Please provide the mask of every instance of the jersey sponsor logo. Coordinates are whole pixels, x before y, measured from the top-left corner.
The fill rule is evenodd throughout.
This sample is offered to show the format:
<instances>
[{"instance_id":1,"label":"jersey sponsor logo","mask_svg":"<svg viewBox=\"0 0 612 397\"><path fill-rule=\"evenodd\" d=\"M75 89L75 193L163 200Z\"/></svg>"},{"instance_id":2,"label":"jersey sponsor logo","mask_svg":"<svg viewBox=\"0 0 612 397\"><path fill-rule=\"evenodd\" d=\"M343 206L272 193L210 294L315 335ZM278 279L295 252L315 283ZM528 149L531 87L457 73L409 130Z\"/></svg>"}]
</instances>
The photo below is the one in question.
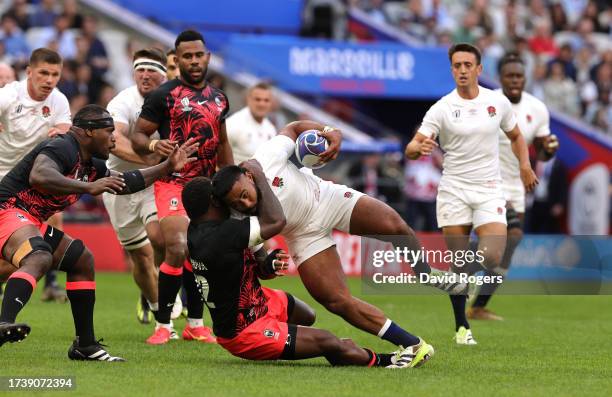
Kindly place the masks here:
<instances>
[{"instance_id":1,"label":"jersey sponsor logo","mask_svg":"<svg viewBox=\"0 0 612 397\"><path fill-rule=\"evenodd\" d=\"M171 210L177 210L178 208L178 204L179 202L177 198L175 197L174 197L170 199L170 203L169 208Z\"/></svg>"},{"instance_id":2,"label":"jersey sponsor logo","mask_svg":"<svg viewBox=\"0 0 612 397\"><path fill-rule=\"evenodd\" d=\"M183 97L180 102L183 106L182 111L184 112L188 112L192 110L192 107L189 106L190 102L188 97Z\"/></svg>"},{"instance_id":3,"label":"jersey sponsor logo","mask_svg":"<svg viewBox=\"0 0 612 397\"><path fill-rule=\"evenodd\" d=\"M272 182L272 186L277 187L283 187L284 185L284 183L283 178L277 176L277 177L274 178Z\"/></svg>"},{"instance_id":4,"label":"jersey sponsor logo","mask_svg":"<svg viewBox=\"0 0 612 397\"><path fill-rule=\"evenodd\" d=\"M205 101L197 101L198 105L202 106L203 105L209 101L207 100L203 100Z\"/></svg>"},{"instance_id":5,"label":"jersey sponsor logo","mask_svg":"<svg viewBox=\"0 0 612 397\"><path fill-rule=\"evenodd\" d=\"M493 106L488 106L487 109L488 113L490 117L495 117L496 115L496 108Z\"/></svg>"},{"instance_id":6,"label":"jersey sponsor logo","mask_svg":"<svg viewBox=\"0 0 612 397\"><path fill-rule=\"evenodd\" d=\"M42 109L42 116L45 118L47 118L51 116L51 112L49 107L47 106L43 106Z\"/></svg>"}]
</instances>

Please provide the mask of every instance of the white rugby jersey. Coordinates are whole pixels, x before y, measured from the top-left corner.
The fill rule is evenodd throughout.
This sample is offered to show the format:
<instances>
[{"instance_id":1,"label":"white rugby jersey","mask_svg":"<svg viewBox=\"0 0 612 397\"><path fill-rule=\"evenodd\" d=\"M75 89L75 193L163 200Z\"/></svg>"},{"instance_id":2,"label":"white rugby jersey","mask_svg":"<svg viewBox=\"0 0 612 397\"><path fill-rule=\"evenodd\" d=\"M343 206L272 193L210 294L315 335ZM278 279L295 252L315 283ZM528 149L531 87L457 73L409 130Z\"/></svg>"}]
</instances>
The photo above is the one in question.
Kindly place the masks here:
<instances>
[{"instance_id":1,"label":"white rugby jersey","mask_svg":"<svg viewBox=\"0 0 612 397\"><path fill-rule=\"evenodd\" d=\"M67 98L58 89L54 89L44 101L36 101L29 96L27 89L27 80L10 83L0 89L0 122L3 127L3 132L0 132L0 178L5 175L32 149L39 143L48 137L49 130L59 124L71 124L70 108Z\"/></svg>"},{"instance_id":2,"label":"white rugby jersey","mask_svg":"<svg viewBox=\"0 0 612 397\"><path fill-rule=\"evenodd\" d=\"M448 185L478 191L487 191L500 186L501 182L499 162L499 130L510 132L516 125L516 120L509 101L506 97L486 88L479 86L479 93L477 97L470 100L461 98L456 90L443 97L428 110L418 131L422 134L433 139L439 135L440 147L444 150L443 173L439 186Z\"/></svg>"},{"instance_id":3,"label":"white rugby jersey","mask_svg":"<svg viewBox=\"0 0 612 397\"><path fill-rule=\"evenodd\" d=\"M531 145L536 137L544 137L550 135L549 113L544 103L529 93L523 92L519 103L511 105L521 132L528 146ZM500 168L503 186L507 186L515 188L522 188L523 184L520 178L519 163L511 148L511 142L507 136L500 129L500 149L499 153L500 163ZM502 89L495 90L503 95Z\"/></svg>"},{"instance_id":4,"label":"white rugby jersey","mask_svg":"<svg viewBox=\"0 0 612 397\"><path fill-rule=\"evenodd\" d=\"M107 109L113 118L114 122L118 122L128 125L128 134L133 132L144 102L144 97L139 93L136 84L119 92L107 105ZM146 167L144 165L130 162L122 159L116 156L111 153L107 162L107 168L113 170L122 172ZM154 139L159 138L159 136L156 132L151 138Z\"/></svg>"},{"instance_id":5,"label":"white rugby jersey","mask_svg":"<svg viewBox=\"0 0 612 397\"><path fill-rule=\"evenodd\" d=\"M254 119L249 108L245 107L226 119L226 126L229 142L232 148L235 163L238 164L248 159L252 158L258 147L262 144L268 141L276 135L276 129L269 119L265 117L260 124Z\"/></svg>"},{"instance_id":6,"label":"white rugby jersey","mask_svg":"<svg viewBox=\"0 0 612 397\"><path fill-rule=\"evenodd\" d=\"M287 223L281 234L286 236L299 227L309 223L311 214L318 204L320 195L320 178L311 173L300 171L289 159L295 150L295 141L284 135L278 135L259 147L254 156L261 165L267 180L273 192L279 200L284 212Z\"/></svg>"}]
</instances>

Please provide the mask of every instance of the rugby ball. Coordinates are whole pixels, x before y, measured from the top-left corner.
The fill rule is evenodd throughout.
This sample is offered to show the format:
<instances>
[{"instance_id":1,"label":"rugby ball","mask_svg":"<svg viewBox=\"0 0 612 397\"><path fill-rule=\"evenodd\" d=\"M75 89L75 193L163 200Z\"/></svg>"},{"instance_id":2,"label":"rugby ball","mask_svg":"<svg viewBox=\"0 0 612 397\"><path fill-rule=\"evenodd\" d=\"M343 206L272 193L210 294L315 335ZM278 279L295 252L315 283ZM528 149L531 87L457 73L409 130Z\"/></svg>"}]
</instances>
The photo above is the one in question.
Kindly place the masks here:
<instances>
[{"instance_id":1,"label":"rugby ball","mask_svg":"<svg viewBox=\"0 0 612 397\"><path fill-rule=\"evenodd\" d=\"M324 137L320 136L318 130L308 130L301 133L296 140L295 155L299 162L304 166L311 169L318 169L323 167L326 164L320 161L319 155L328 149L328 142Z\"/></svg>"}]
</instances>

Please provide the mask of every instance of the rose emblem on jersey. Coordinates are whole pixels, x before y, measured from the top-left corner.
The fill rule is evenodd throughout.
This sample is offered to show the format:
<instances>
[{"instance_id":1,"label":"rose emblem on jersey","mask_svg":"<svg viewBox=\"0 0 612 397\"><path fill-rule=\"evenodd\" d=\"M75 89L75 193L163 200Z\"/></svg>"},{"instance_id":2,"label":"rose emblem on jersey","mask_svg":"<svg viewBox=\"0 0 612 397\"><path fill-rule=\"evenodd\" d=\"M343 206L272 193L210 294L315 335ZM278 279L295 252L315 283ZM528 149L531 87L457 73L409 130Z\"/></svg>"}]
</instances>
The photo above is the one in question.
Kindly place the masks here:
<instances>
[{"instance_id":1,"label":"rose emblem on jersey","mask_svg":"<svg viewBox=\"0 0 612 397\"><path fill-rule=\"evenodd\" d=\"M282 187L284 185L283 178L277 177L275 177L272 182L272 186L277 187Z\"/></svg>"},{"instance_id":2,"label":"rose emblem on jersey","mask_svg":"<svg viewBox=\"0 0 612 397\"><path fill-rule=\"evenodd\" d=\"M530 123L532 122L532 116L528 114L529 115L526 115L527 122Z\"/></svg>"},{"instance_id":3,"label":"rose emblem on jersey","mask_svg":"<svg viewBox=\"0 0 612 397\"><path fill-rule=\"evenodd\" d=\"M51 114L50 109L48 106L43 106L42 109L42 115L44 118L48 118Z\"/></svg>"},{"instance_id":4,"label":"rose emblem on jersey","mask_svg":"<svg viewBox=\"0 0 612 397\"><path fill-rule=\"evenodd\" d=\"M488 113L490 117L495 117L496 115L496 108L493 106L488 106L487 109Z\"/></svg>"}]
</instances>

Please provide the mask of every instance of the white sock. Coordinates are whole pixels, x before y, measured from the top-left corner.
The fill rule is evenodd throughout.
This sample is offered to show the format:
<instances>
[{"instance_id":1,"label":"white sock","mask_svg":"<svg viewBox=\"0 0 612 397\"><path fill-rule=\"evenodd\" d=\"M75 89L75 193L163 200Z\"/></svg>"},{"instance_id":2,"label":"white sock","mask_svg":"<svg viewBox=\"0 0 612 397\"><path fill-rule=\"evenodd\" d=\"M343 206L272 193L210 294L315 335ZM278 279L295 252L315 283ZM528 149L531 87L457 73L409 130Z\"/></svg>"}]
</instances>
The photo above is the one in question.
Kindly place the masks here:
<instances>
[{"instance_id":1,"label":"white sock","mask_svg":"<svg viewBox=\"0 0 612 397\"><path fill-rule=\"evenodd\" d=\"M147 300L147 302L151 311L157 311L159 310L158 306L158 302L153 303Z\"/></svg>"},{"instance_id":2,"label":"white sock","mask_svg":"<svg viewBox=\"0 0 612 397\"><path fill-rule=\"evenodd\" d=\"M156 329L161 328L165 328L169 331L172 331L173 329L173 325L172 320L171 322L167 324L156 322Z\"/></svg>"},{"instance_id":3,"label":"white sock","mask_svg":"<svg viewBox=\"0 0 612 397\"><path fill-rule=\"evenodd\" d=\"M198 319L187 318L188 325L192 328L201 327L205 324L203 324L203 320L202 318Z\"/></svg>"},{"instance_id":4,"label":"white sock","mask_svg":"<svg viewBox=\"0 0 612 397\"><path fill-rule=\"evenodd\" d=\"M382 327L379 331L377 335L380 338L384 337L383 336L389 328L392 323L393 322L389 319L388 318Z\"/></svg>"}]
</instances>

